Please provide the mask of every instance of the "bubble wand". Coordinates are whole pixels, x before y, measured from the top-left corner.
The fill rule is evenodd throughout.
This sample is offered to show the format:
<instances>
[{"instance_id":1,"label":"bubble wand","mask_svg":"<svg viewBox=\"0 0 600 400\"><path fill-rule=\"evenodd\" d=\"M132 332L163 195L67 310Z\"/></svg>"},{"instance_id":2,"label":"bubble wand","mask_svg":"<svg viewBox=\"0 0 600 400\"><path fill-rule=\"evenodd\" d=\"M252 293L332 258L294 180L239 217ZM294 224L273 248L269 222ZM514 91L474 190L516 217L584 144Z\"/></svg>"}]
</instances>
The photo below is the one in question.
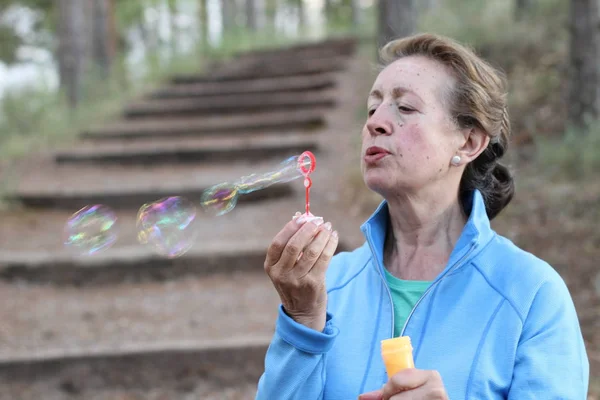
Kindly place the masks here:
<instances>
[{"instance_id":1,"label":"bubble wand","mask_svg":"<svg viewBox=\"0 0 600 400\"><path fill-rule=\"evenodd\" d=\"M316 161L315 157L313 153L309 151L306 151L300 155L298 162L298 168L304 177L305 197L305 216L313 216L310 212L310 189L312 185L312 181L309 175L315 170L316 166ZM308 157L308 162L304 161Z\"/></svg>"}]
</instances>

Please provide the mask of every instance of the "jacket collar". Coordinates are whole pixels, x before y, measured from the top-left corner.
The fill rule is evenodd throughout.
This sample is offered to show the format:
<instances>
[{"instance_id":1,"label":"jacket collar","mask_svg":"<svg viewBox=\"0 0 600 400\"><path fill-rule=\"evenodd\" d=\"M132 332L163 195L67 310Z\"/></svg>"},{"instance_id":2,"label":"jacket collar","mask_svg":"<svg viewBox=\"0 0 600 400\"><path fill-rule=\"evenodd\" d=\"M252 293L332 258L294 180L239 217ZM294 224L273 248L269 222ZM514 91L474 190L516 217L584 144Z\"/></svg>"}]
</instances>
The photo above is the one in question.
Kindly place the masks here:
<instances>
[{"instance_id":1,"label":"jacket collar","mask_svg":"<svg viewBox=\"0 0 600 400\"><path fill-rule=\"evenodd\" d=\"M440 275L444 274L458 262L467 260L462 260L467 253L471 259L475 254L474 249L478 247L481 249L483 244L487 243L491 239L494 234L491 228L489 219L486 212L483 197L479 190L474 190L471 196L470 212L469 217L457 242L450 256L447 266ZM378 266L383 274L383 252L389 218L389 214L387 201L383 200L370 218L360 227L370 247Z\"/></svg>"}]
</instances>

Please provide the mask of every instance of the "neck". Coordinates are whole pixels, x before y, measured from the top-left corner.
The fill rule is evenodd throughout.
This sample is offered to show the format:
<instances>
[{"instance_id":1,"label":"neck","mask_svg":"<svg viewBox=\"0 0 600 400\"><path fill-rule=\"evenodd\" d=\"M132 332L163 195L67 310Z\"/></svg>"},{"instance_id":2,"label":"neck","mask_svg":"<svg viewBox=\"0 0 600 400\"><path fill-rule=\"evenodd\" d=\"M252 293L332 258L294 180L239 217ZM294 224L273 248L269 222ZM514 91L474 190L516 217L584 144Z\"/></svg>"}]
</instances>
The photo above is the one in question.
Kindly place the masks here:
<instances>
[{"instance_id":1,"label":"neck","mask_svg":"<svg viewBox=\"0 0 600 400\"><path fill-rule=\"evenodd\" d=\"M445 267L452 251L461 234L467 219L463 212L456 192L448 193L440 190L436 192L413 194L404 194L388 199L389 222L384 251L384 262L387 269L394 275L402 279L413 280L433 280Z\"/></svg>"}]
</instances>

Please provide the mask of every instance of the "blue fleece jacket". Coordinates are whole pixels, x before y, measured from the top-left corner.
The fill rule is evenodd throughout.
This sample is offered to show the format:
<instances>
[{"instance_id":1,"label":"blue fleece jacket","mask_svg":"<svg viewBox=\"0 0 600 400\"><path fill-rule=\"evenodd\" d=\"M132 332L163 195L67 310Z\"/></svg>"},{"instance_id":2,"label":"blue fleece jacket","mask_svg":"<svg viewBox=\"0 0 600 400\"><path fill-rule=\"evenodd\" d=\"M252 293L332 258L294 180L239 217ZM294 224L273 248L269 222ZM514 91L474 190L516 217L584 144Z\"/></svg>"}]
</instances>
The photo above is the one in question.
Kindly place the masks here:
<instances>
[{"instance_id":1,"label":"blue fleece jacket","mask_svg":"<svg viewBox=\"0 0 600 400\"><path fill-rule=\"evenodd\" d=\"M547 263L524 251L491 229L481 194L476 190L473 195L470 216L444 270L433 282L414 308L404 326L403 334L411 337L416 368L439 370L450 399L503 399L518 400L587 399L589 365L575 308L564 281ZM380 351L380 341L392 337L394 324L393 306L383 269L383 250L389 214L385 201L361 228L366 238L365 245L351 252L340 253L332 259L327 273L328 309L326 328L319 333L295 322L280 308L274 336L266 354L265 371L258 384L257 400L350 400L365 392L380 389L387 379Z\"/></svg>"}]
</instances>

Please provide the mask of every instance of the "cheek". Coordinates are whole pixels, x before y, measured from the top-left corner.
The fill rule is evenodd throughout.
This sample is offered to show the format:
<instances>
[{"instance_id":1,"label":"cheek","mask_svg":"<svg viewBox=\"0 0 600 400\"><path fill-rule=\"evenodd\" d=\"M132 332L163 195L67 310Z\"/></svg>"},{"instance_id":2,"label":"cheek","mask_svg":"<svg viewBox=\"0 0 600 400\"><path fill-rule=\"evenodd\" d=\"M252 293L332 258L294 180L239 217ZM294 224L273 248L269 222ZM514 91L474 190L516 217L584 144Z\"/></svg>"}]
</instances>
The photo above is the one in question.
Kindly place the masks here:
<instances>
[{"instance_id":1,"label":"cheek","mask_svg":"<svg viewBox=\"0 0 600 400\"><path fill-rule=\"evenodd\" d=\"M420 159L421 157L426 160L426 155L431 151L430 144L428 143L419 123L413 123L411 124L404 124L398 136L397 134L397 147L398 153L413 159Z\"/></svg>"}]
</instances>

